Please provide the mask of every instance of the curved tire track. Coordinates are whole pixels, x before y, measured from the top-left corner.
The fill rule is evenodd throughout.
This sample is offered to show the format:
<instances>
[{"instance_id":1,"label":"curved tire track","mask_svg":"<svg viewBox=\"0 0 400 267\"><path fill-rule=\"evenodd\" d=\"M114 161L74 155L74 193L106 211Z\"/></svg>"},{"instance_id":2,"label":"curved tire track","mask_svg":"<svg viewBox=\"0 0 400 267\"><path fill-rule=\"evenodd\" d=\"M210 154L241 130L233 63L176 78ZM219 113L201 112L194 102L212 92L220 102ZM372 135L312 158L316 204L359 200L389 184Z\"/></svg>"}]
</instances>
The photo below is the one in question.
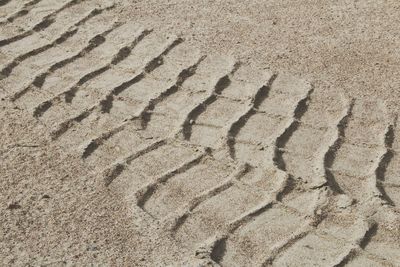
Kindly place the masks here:
<instances>
[{"instance_id":1,"label":"curved tire track","mask_svg":"<svg viewBox=\"0 0 400 267\"><path fill-rule=\"evenodd\" d=\"M394 243L387 243L389 230L385 226L394 224L399 201L393 194L400 186L398 175L399 150L396 120L390 121L382 103L353 100L344 105L340 96L323 95L309 83L290 75L260 71L223 55L206 55L196 52L179 37L166 38L162 33L146 30L135 24L113 23L107 18L95 27L110 6L92 7L89 2L71 0L51 9L43 16L38 16L34 11L47 1L34 0L17 7L14 2L0 1L0 9L14 10L0 25L10 36L0 41L0 46L10 57L2 68L2 80L14 103L28 110L53 133L53 143L79 155L87 163L88 169L96 171L109 189L123 196L128 206L159 225L190 255L224 266L241 265L282 266L319 264L323 261L332 266L340 266L359 261L383 262L379 248L392 248ZM87 4L87 12L65 26L63 22L71 7ZM25 41L32 37L34 48L23 47ZM28 78L23 75L25 68L36 70ZM20 82L23 76L25 86L14 89L16 81ZM60 58L50 60L45 58L61 52ZM35 41L38 32L47 38ZM12 34L16 28L24 30L19 34ZM387 256L389 262L395 262L395 257Z\"/></svg>"}]
</instances>

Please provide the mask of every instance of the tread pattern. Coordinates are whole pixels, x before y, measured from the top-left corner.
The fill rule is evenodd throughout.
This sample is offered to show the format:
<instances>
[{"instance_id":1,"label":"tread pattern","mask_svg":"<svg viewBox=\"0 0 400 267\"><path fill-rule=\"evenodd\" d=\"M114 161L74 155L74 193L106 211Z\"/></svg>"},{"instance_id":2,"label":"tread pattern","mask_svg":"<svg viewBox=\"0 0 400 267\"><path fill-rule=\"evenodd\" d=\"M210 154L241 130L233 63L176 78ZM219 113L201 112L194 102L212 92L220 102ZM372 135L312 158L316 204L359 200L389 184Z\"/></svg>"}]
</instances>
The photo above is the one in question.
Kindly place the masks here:
<instances>
[{"instance_id":1,"label":"tread pattern","mask_svg":"<svg viewBox=\"0 0 400 267\"><path fill-rule=\"evenodd\" d=\"M400 131L397 125L397 117L390 116L382 102L350 99L328 93L323 95L309 83L291 75L261 71L225 55L206 55L190 46L180 37L170 36L131 22L123 23L114 20L112 2L69 0L57 2L46 0L16 1L0 1L0 57L0 87L18 107L26 109L48 129L53 142L70 153L75 153L103 179L105 186L125 198L127 205L164 229L184 250L186 259L196 258L206 264L229 266L292 266L305 265L348 266L372 265L393 266L400 261L398 256L400 236L393 235L393 227L400 230L399 215L400 197Z\"/></svg>"},{"instance_id":2,"label":"tread pattern","mask_svg":"<svg viewBox=\"0 0 400 267\"><path fill-rule=\"evenodd\" d=\"M5 20L11 22L15 22L16 18L23 17L21 21L26 22L28 21L27 25L23 25L21 33L12 31L19 28L14 27L10 32L9 36L3 37L0 41L0 46L5 46L21 40L30 37L36 33L40 32L52 26L56 20L57 15L61 12L65 14L63 11L72 7L79 3L79 0L65 1L60 1L54 8L54 3L48 0L43 0L36 3L36 5L30 5L31 9L25 9L24 13L16 13L19 15L12 15ZM42 17L35 15L40 12L45 16ZM63 19L60 18L56 21L62 23ZM37 38L32 39L37 41ZM8 23L4 26L7 27ZM32 17L29 15L32 14ZM22 15L25 13L26 15Z\"/></svg>"}]
</instances>

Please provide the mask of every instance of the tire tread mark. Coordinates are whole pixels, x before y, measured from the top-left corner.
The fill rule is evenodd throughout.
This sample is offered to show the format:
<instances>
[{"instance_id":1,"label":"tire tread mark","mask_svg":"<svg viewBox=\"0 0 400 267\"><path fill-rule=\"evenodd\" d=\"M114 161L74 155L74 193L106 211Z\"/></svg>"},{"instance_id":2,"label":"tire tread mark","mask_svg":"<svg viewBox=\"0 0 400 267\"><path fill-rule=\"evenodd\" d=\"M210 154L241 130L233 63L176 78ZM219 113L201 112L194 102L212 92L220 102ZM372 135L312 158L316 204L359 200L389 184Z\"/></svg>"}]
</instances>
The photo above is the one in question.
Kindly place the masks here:
<instances>
[{"instance_id":1,"label":"tire tread mark","mask_svg":"<svg viewBox=\"0 0 400 267\"><path fill-rule=\"evenodd\" d=\"M274 193L274 199L268 200L263 204L255 208L248 213L243 215L238 219L230 224L229 230L228 234L221 235L221 240L216 240L220 244L224 244L228 238L237 228L241 227L265 211L275 206L282 206L282 198L291 191L291 187L292 175L286 172L285 165L282 158L281 160L277 159L277 153L281 153L283 150L285 145L294 132L298 127L301 121L301 118L307 110L309 100L314 89L311 87L303 98L298 103L294 111L292 120L288 125L276 139L274 149L273 164L277 171L277 175L281 175L281 186ZM280 254L313 231L315 231L317 227L324 218L315 211L318 209L324 208L317 202L313 210L313 214L306 224L295 233L290 236L285 240L273 246L272 251L262 264L262 266L269 266ZM212 250L218 249L215 246Z\"/></svg>"},{"instance_id":2,"label":"tire tread mark","mask_svg":"<svg viewBox=\"0 0 400 267\"><path fill-rule=\"evenodd\" d=\"M105 10L109 10L114 6L109 6L104 8L95 8L89 12L71 26L67 28L67 30L59 35L58 37L48 44L46 44L38 48L33 49L27 52L16 57L4 66L0 72L0 80L8 77L12 73L13 69L23 62L25 60L30 57L35 56L66 41L67 39L71 37L79 31L79 27L91 18L102 13Z\"/></svg>"},{"instance_id":3,"label":"tire tread mark","mask_svg":"<svg viewBox=\"0 0 400 267\"><path fill-rule=\"evenodd\" d=\"M205 58L205 56L200 56L195 62L195 63L184 69L178 74L176 81L173 85L166 90L161 92L160 94L153 98L149 100L147 104L139 114L142 129L146 129L148 124L151 120L151 111L154 110L155 106L179 90L184 82L189 78L195 74L198 67Z\"/></svg>"},{"instance_id":4,"label":"tire tread mark","mask_svg":"<svg viewBox=\"0 0 400 267\"><path fill-rule=\"evenodd\" d=\"M5 5L9 3L11 0L0 0L0 7Z\"/></svg>"},{"instance_id":5,"label":"tire tread mark","mask_svg":"<svg viewBox=\"0 0 400 267\"><path fill-rule=\"evenodd\" d=\"M325 180L313 185L314 189L315 188L321 187L327 184L333 192L340 194L344 193L343 191L335 179L334 175L331 170L333 163L335 160L336 154L344 142L345 135L345 131L347 127L349 121L352 115L352 111L355 103L355 99L351 99L347 106L345 112L344 110L343 115L339 121L336 126L337 130L337 134L335 139L326 152L323 157L323 161L324 175Z\"/></svg>"},{"instance_id":6,"label":"tire tread mark","mask_svg":"<svg viewBox=\"0 0 400 267\"><path fill-rule=\"evenodd\" d=\"M370 241L372 236L377 232L377 222L369 220L366 217L362 223L366 225L362 234L356 237L352 245L344 254L340 256L336 263L331 266L344 266L348 263L355 257L362 252ZM338 133L337 139L334 142L330 147L327 153L333 153L324 157L324 161L329 163L323 166L331 166L334 160L336 152L340 147L344 139L348 121L352 115L352 111L355 101L353 98L349 103L342 117L337 125ZM378 181L378 173L382 173L383 176L389 162L392 149L393 139L393 126L395 123L388 126L385 132L385 152L380 158L381 160L377 163L377 167L375 172ZM307 234L317 230L317 225L324 219L316 217L318 220L312 224L313 228L304 232ZM263 266L270 266L275 257L264 262ZM336 190L335 193L343 193L343 192ZM335 187L330 189L335 190Z\"/></svg>"},{"instance_id":7,"label":"tire tread mark","mask_svg":"<svg viewBox=\"0 0 400 267\"><path fill-rule=\"evenodd\" d=\"M191 136L192 126L191 122L196 120L207 108L212 103L217 100L217 96L219 96L223 90L229 86L231 81L230 80L232 75L237 71L240 66L240 62L235 62L227 74L218 79L214 87L209 96L208 96L200 103L191 110L189 111L180 127L179 133L176 135L182 134L185 140L189 140Z\"/></svg>"},{"instance_id":8,"label":"tire tread mark","mask_svg":"<svg viewBox=\"0 0 400 267\"><path fill-rule=\"evenodd\" d=\"M89 77L85 77L88 75L86 75L79 80L76 84L66 91L60 94L65 96L65 98L66 102L71 103L73 99L80 87L82 85L93 78L109 69L110 69L115 65L124 60L131 52L138 43L144 39L147 35L151 33L151 30L148 30L144 29L146 30L141 30L140 34L138 36L134 41L127 45L121 48L117 53L112 59L110 63L103 67L105 71L101 71L99 70L103 69L101 68L93 72L97 72L100 71L100 73L97 74L93 76L89 74L88 73Z\"/></svg>"},{"instance_id":9,"label":"tire tread mark","mask_svg":"<svg viewBox=\"0 0 400 267\"><path fill-rule=\"evenodd\" d=\"M37 88L41 88L45 82L46 78L57 70L62 68L80 58L84 57L88 53L105 42L105 37L115 29L121 25L118 23L113 23L112 26L107 29L99 34L97 34L88 41L88 45L83 48L77 53L68 58L59 61L51 65L51 66L37 74L30 82L21 89L15 93L10 96L10 100L14 102L19 99L23 96L28 92ZM40 106L51 105L50 102L45 101L35 108L34 113L38 113L38 115L41 113L41 109L45 110L45 108Z\"/></svg>"},{"instance_id":10,"label":"tire tread mark","mask_svg":"<svg viewBox=\"0 0 400 267\"><path fill-rule=\"evenodd\" d=\"M193 210L200 205L205 201L220 194L228 189L240 181L240 178L250 171L251 167L248 163L239 165L236 170L226 179L221 183L199 194L193 198L187 203L179 209L171 214L165 221L167 221L169 225L168 229L174 232L180 228L180 227L185 221Z\"/></svg>"},{"instance_id":11,"label":"tire tread mark","mask_svg":"<svg viewBox=\"0 0 400 267\"><path fill-rule=\"evenodd\" d=\"M298 102L293 114L292 120L286 127L275 141L275 146L273 160L274 165L279 169L286 172L286 164L283 158L284 149L287 143L294 133L298 128L301 123L301 119L307 110L309 101L312 94L314 90L312 86L307 92L305 96Z\"/></svg>"},{"instance_id":12,"label":"tire tread mark","mask_svg":"<svg viewBox=\"0 0 400 267\"><path fill-rule=\"evenodd\" d=\"M50 43L34 49L16 57L4 66L0 72L1 77L0 79L2 79L6 78L11 75L12 72L14 68L18 66L23 61L30 57L34 56L47 50L65 41L70 37L74 35L78 30L76 27L72 26L66 31L60 35L57 39Z\"/></svg>"},{"instance_id":13,"label":"tire tread mark","mask_svg":"<svg viewBox=\"0 0 400 267\"><path fill-rule=\"evenodd\" d=\"M0 26L5 24L13 22L15 19L26 15L30 12L30 10L34 8L35 5L42 1L43 0L31 0L23 5L20 9L13 13L8 16L4 20L0 21Z\"/></svg>"},{"instance_id":14,"label":"tire tread mark","mask_svg":"<svg viewBox=\"0 0 400 267\"><path fill-rule=\"evenodd\" d=\"M109 186L125 169L132 161L158 148L168 143L166 139L162 139L156 141L142 149L136 152L131 154L124 158L116 162L110 166L105 169L102 173L103 178L104 180L105 186Z\"/></svg>"},{"instance_id":15,"label":"tire tread mark","mask_svg":"<svg viewBox=\"0 0 400 267\"><path fill-rule=\"evenodd\" d=\"M113 104L114 96L118 95L127 89L131 86L145 78L147 75L160 66L164 63L164 57L173 49L178 45L183 42L183 39L178 37L179 38L172 38L172 41L169 41L162 50L156 57L150 59L145 65L140 73L136 75L132 78L124 82L111 90L100 102L100 108L102 112L109 112Z\"/></svg>"},{"instance_id":16,"label":"tire tread mark","mask_svg":"<svg viewBox=\"0 0 400 267\"><path fill-rule=\"evenodd\" d=\"M226 241L238 228L247 224L259 215L275 206L280 204L284 195L291 191L291 176L282 166L281 162L277 156L277 151L280 152L282 150L292 134L297 128L297 124L299 123L301 118L307 110L308 102L312 92L314 91L312 86L306 93L306 95L299 101L294 109L292 119L285 128L283 128L281 133L278 134L274 142L274 149L272 152L272 163L276 173L276 177L279 184L277 188L274 192L270 193L267 199L247 212L243 213L237 218L227 224L226 229L221 232L216 234L207 249L209 258L215 262L218 262L222 256L215 252L219 250L224 251L220 246L225 246ZM310 231L309 230L301 230L299 236L293 238L297 240L306 235L301 233ZM319 218L314 218L310 223L310 225L317 225L319 221ZM265 97L259 97L256 104L259 105ZM265 95L265 90L264 88L261 92ZM292 126L296 124L296 128Z\"/></svg>"},{"instance_id":17,"label":"tire tread mark","mask_svg":"<svg viewBox=\"0 0 400 267\"><path fill-rule=\"evenodd\" d=\"M394 156L393 145L395 136L394 133L394 129L397 123L397 115L392 122L387 128L384 135L384 143L383 141L384 147L383 152L380 156L376 167L374 171L375 178L373 181L372 187L375 195L383 200L388 204L394 206L394 202L387 194L383 185L383 183L385 180L385 174L388 167Z\"/></svg>"},{"instance_id":18,"label":"tire tread mark","mask_svg":"<svg viewBox=\"0 0 400 267\"><path fill-rule=\"evenodd\" d=\"M297 242L304 238L305 237L312 232L313 228L309 225L305 225L305 226L301 228L294 233L290 235L287 239L274 245L270 254L266 259L261 265L262 266L271 266L275 259L282 253Z\"/></svg>"},{"instance_id":19,"label":"tire tread mark","mask_svg":"<svg viewBox=\"0 0 400 267\"><path fill-rule=\"evenodd\" d=\"M41 103L35 108L33 113L35 117L40 117L54 104L64 98L66 103L71 103L76 94L79 90L83 84L93 79L110 69L121 61L129 55L131 50L147 35L152 31L141 29L137 35L134 41L122 47L113 57L110 62L94 70L87 73L81 77L71 86L62 92L58 94L52 98Z\"/></svg>"},{"instance_id":20,"label":"tire tread mark","mask_svg":"<svg viewBox=\"0 0 400 267\"><path fill-rule=\"evenodd\" d=\"M376 147L375 143L371 148L368 144L363 148L378 150L376 160L371 159L372 165L371 167L372 171L365 174L361 177L366 178L366 183L364 190L368 191L359 200L359 196L354 195L354 191L346 192L338 183L336 188L338 193L347 195L348 197L353 198L363 206L372 200L378 198L386 203L384 204L392 204L391 200L380 185L386 171L387 167L393 156L392 153L392 145L394 141L394 131L393 124L388 123L383 131L382 136L383 143L380 149ZM347 125L349 121L353 116L356 119L363 119L363 117L359 117L350 110L350 115L345 119L346 125L342 127L340 133L341 137L339 143L340 144L335 151L334 157L331 156L328 160L326 165L331 169L337 158L336 153L343 145L346 140L350 146L357 146L347 138L345 131L348 128ZM355 99L352 99L352 110L355 105ZM358 178L354 173L350 175L351 177ZM358 171L362 170L358 167Z\"/></svg>"},{"instance_id":21,"label":"tire tread mark","mask_svg":"<svg viewBox=\"0 0 400 267\"><path fill-rule=\"evenodd\" d=\"M315 88L311 87L303 98L298 102L293 114L293 119L276 139L274 149L273 163L276 168L282 172L286 172L286 164L283 158L284 149L287 143L295 131L297 130L301 123L301 119L308 109L308 103ZM325 204L316 203L310 221L303 227L293 234L286 240L275 245L271 253L262 264L262 266L270 266L279 255L297 242L305 237L312 232L315 231L324 218L317 213L317 209L322 209ZM287 191L277 195L277 201L282 201L284 195L289 193L290 190L287 186ZM341 120L338 125L339 132L342 130ZM287 173L289 182L292 178L292 175ZM344 119L345 123L347 118L345 115ZM352 105L350 105L350 112L352 108ZM319 189L319 187L313 189Z\"/></svg>"},{"instance_id":22,"label":"tire tread mark","mask_svg":"<svg viewBox=\"0 0 400 267\"><path fill-rule=\"evenodd\" d=\"M178 75L174 84L170 87L160 93L160 94L153 98L151 98L141 111L137 114L125 119L123 123L110 130L107 131L101 134L97 137L91 140L87 147L83 151L82 158L87 158L105 141L126 128L126 126L133 122L134 120L139 119L141 122L141 128L144 130L150 120L151 112L157 104L170 95L176 92L181 86L184 81L195 73L197 67L203 60L205 56L200 56L200 58L192 65L187 68L183 69ZM142 73L137 76L143 77L146 74ZM106 99L110 99L112 97L107 96ZM87 148L92 147L89 149Z\"/></svg>"},{"instance_id":23,"label":"tire tread mark","mask_svg":"<svg viewBox=\"0 0 400 267\"><path fill-rule=\"evenodd\" d=\"M11 44L12 43L27 37L37 32L41 31L45 29L55 22L55 18L57 14L70 7L77 4L81 3L83 0L72 0L67 2L59 8L44 17L41 21L36 24L32 26L32 28L14 36L0 40L0 47Z\"/></svg>"},{"instance_id":24,"label":"tire tread mark","mask_svg":"<svg viewBox=\"0 0 400 267\"><path fill-rule=\"evenodd\" d=\"M230 157L235 160L235 139L241 128L243 128L250 117L255 113L257 109L264 99L268 97L271 86L278 74L273 74L269 79L266 85L260 87L253 98L251 102L251 107L235 121L228 127L226 142L229 152Z\"/></svg>"},{"instance_id":25,"label":"tire tread mark","mask_svg":"<svg viewBox=\"0 0 400 267\"><path fill-rule=\"evenodd\" d=\"M24 4L24 1L26 4L27 0L23 1L9 0L0 0L0 26L7 24L7 17L19 10L21 9Z\"/></svg>"},{"instance_id":26,"label":"tire tread mark","mask_svg":"<svg viewBox=\"0 0 400 267\"><path fill-rule=\"evenodd\" d=\"M224 230L223 229L208 240L196 250L196 255L202 255L202 257L208 258L217 264L223 257L225 244L228 239L239 227L243 226L253 220L257 216L279 204L278 197L280 195L284 192L287 191L287 187L290 186L289 180L289 176L285 173L280 172L278 179L278 188L272 192L270 192L266 199L259 204L248 211L243 213L233 220L227 223Z\"/></svg>"},{"instance_id":27,"label":"tire tread mark","mask_svg":"<svg viewBox=\"0 0 400 267\"><path fill-rule=\"evenodd\" d=\"M324 220L325 216L323 212L319 213L318 210L320 211L327 208L327 191L319 191L318 194L319 201L314 202L312 211L312 215L305 216L307 222L294 233L284 240L275 244L272 248L270 255L263 261L262 266L268 266L272 265L275 260L283 253L297 242L308 236L310 234L317 231L318 225ZM292 210L292 208L289 208L283 204L280 205L285 208ZM305 215L300 213L299 215L303 216Z\"/></svg>"},{"instance_id":28,"label":"tire tread mark","mask_svg":"<svg viewBox=\"0 0 400 267\"><path fill-rule=\"evenodd\" d=\"M187 161L182 164L176 168L167 172L148 184L144 186L135 192L136 203L138 207L147 213L144 207L145 203L149 200L157 188L168 181L171 178L181 173L183 173L192 168L200 164L205 157L211 153L210 149L205 148L203 152L199 155L194 158Z\"/></svg>"},{"instance_id":29,"label":"tire tread mark","mask_svg":"<svg viewBox=\"0 0 400 267\"><path fill-rule=\"evenodd\" d=\"M372 236L376 233L378 226L376 222L369 222L365 221L363 222L365 225L364 230L361 236L357 237L355 241L350 247L347 252L340 256L332 266L335 267L342 267L346 265L353 259L362 252L369 242L370 241Z\"/></svg>"},{"instance_id":30,"label":"tire tread mark","mask_svg":"<svg viewBox=\"0 0 400 267\"><path fill-rule=\"evenodd\" d=\"M114 95L118 95L119 94L134 84L138 82L144 78L148 74L145 70L149 63L155 60L153 58L148 61L142 71L138 74L128 80L123 82L110 90L106 95L95 104L90 107L86 108L81 112L77 115L70 118L58 124L55 129L51 131L51 136L53 140L57 139L72 127L76 122L78 123L88 116L93 112L97 110L103 113L107 113L111 108ZM98 147L95 145L91 145L91 142L95 143L98 142L97 146L98 145L105 140L122 130L126 126L122 125L122 126L117 127L108 132L103 133L98 137L98 141L93 140L88 144L94 148ZM182 42L182 38L176 38L171 41L163 48L161 53L155 58L161 58L177 45ZM90 151L89 149L89 153L85 153L85 157L88 157L94 150ZM86 149L84 147L84 152Z\"/></svg>"}]
</instances>

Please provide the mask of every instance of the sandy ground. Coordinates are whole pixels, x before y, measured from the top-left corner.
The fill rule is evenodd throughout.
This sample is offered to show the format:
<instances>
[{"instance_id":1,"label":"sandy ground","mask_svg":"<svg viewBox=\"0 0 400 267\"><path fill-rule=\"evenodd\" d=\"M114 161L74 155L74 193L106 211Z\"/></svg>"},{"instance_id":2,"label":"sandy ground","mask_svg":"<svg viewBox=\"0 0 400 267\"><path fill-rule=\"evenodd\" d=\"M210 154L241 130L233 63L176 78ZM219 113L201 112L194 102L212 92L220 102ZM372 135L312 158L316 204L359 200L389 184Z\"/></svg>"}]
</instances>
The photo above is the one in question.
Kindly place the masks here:
<instances>
[{"instance_id":1,"label":"sandy ground","mask_svg":"<svg viewBox=\"0 0 400 267\"><path fill-rule=\"evenodd\" d=\"M0 2L0 128L2 138L0 144L0 257L4 266L61 266L65 265L154 266L400 266L400 131L397 120L400 100L399 4L395 1L99 1L10 0Z\"/></svg>"}]
</instances>

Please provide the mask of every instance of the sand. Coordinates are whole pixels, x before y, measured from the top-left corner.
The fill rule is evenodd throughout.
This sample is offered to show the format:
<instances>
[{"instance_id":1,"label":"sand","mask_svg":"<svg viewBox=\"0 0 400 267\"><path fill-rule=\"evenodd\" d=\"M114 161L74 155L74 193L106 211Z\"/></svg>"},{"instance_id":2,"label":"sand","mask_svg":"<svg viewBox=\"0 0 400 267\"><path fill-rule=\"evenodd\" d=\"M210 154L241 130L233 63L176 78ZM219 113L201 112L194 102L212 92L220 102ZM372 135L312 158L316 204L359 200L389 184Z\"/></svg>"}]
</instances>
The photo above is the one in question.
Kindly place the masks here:
<instances>
[{"instance_id":1,"label":"sand","mask_svg":"<svg viewBox=\"0 0 400 267\"><path fill-rule=\"evenodd\" d=\"M394 1L294 1L141 1L11 0L0 2L0 112L1 116L0 169L0 257L4 266L83 266L87 265L118 266L400 266L400 130L398 126L400 64L398 49L399 4Z\"/></svg>"}]
</instances>

